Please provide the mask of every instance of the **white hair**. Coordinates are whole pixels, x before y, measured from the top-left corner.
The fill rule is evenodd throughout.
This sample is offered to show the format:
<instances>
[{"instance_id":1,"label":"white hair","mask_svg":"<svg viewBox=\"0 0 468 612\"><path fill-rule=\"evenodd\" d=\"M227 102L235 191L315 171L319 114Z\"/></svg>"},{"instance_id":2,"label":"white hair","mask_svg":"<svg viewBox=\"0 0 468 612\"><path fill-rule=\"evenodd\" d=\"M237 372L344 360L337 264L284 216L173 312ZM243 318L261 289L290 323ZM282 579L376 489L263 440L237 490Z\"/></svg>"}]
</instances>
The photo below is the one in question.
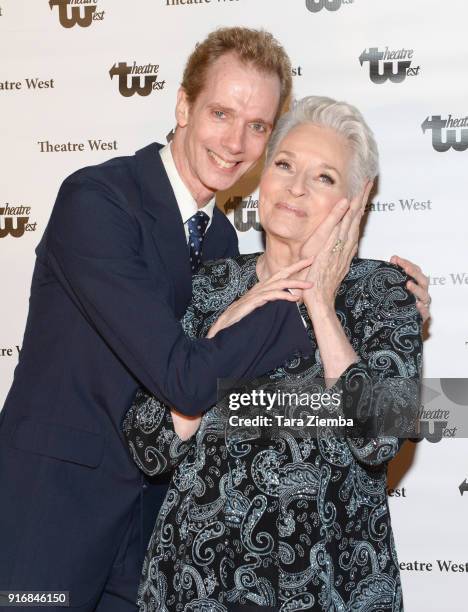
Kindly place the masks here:
<instances>
[{"instance_id":1,"label":"white hair","mask_svg":"<svg viewBox=\"0 0 468 612\"><path fill-rule=\"evenodd\" d=\"M308 96L295 102L290 110L280 118L270 138L266 152L266 166L269 164L279 144L294 127L304 124L311 124L332 129L347 139L352 152L352 159L350 165L348 178L349 184L348 189L350 198L357 195L367 180L372 180L377 176L379 169L378 150L374 135L357 108L345 102L337 101L331 98L320 96Z\"/></svg>"}]
</instances>

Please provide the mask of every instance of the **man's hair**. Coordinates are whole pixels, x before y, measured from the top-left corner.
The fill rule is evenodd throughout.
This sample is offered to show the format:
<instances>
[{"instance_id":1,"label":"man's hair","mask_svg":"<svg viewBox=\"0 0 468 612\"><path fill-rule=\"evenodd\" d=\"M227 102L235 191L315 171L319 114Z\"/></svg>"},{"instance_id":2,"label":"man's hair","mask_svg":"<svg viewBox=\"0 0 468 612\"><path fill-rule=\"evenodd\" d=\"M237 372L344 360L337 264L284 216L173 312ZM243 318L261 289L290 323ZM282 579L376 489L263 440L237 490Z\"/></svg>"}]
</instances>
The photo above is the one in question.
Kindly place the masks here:
<instances>
[{"instance_id":1,"label":"man's hair","mask_svg":"<svg viewBox=\"0 0 468 612\"><path fill-rule=\"evenodd\" d=\"M308 96L295 102L289 112L283 115L277 124L269 140L266 151L266 166L269 165L279 145L291 130L300 125L309 124L332 129L345 138L350 146L352 157L350 163L348 180L350 197L357 195L367 180L373 180L379 172L379 157L377 144L373 133L358 109L353 105L322 96Z\"/></svg>"},{"instance_id":2,"label":"man's hair","mask_svg":"<svg viewBox=\"0 0 468 612\"><path fill-rule=\"evenodd\" d=\"M278 111L275 120L279 117L284 106L291 94L292 86L291 65L288 55L280 43L269 32L241 27L232 27L228 28L220 28L210 33L205 40L197 44L194 50L188 59L184 70L183 79L181 84L185 91L190 104L194 103L205 85L207 71L216 60L225 54L234 53L240 61L255 68L261 73L270 74L276 74L279 78L281 87Z\"/></svg>"}]
</instances>

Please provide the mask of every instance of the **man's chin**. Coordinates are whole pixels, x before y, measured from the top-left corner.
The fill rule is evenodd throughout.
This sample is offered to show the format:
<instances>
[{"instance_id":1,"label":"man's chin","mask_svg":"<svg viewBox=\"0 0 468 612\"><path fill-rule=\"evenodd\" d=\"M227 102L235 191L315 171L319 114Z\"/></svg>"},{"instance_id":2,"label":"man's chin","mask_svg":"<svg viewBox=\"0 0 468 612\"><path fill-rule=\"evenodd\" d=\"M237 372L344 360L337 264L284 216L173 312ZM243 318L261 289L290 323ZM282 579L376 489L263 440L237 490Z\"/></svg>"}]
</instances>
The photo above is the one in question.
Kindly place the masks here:
<instances>
[{"instance_id":1,"label":"man's chin","mask_svg":"<svg viewBox=\"0 0 468 612\"><path fill-rule=\"evenodd\" d=\"M238 181L242 177L242 173L237 172L231 176L212 176L206 177L206 181L204 181L205 187L211 191L216 192L221 191L225 191L233 187Z\"/></svg>"}]
</instances>

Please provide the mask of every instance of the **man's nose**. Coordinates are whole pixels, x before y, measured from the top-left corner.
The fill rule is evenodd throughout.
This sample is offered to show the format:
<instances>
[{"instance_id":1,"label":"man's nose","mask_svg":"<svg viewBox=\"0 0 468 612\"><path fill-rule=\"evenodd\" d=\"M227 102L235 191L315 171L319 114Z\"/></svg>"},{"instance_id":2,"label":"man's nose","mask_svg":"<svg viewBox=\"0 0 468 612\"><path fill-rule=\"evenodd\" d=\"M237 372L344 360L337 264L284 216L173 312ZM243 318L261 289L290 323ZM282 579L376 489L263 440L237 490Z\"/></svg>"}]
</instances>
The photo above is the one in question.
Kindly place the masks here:
<instances>
[{"instance_id":1,"label":"man's nose","mask_svg":"<svg viewBox=\"0 0 468 612\"><path fill-rule=\"evenodd\" d=\"M238 124L230 126L227 132L224 136L223 141L223 145L226 150L232 155L238 155L244 152L245 146L245 130L243 126Z\"/></svg>"}]
</instances>

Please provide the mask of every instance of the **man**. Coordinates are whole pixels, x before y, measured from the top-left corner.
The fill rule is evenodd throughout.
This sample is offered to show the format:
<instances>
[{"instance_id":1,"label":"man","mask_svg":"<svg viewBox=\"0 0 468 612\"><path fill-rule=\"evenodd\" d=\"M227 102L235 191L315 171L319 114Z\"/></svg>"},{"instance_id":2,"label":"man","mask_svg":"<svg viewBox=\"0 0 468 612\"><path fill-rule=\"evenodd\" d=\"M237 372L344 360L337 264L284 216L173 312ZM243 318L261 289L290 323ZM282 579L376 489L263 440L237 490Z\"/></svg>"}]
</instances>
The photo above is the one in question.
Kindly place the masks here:
<instances>
[{"instance_id":1,"label":"man","mask_svg":"<svg viewBox=\"0 0 468 612\"><path fill-rule=\"evenodd\" d=\"M214 205L215 192L232 186L261 156L273 126L291 89L291 71L288 57L270 34L237 28L215 31L194 51L187 64L176 107L177 126L171 146L150 145L132 155L78 171L63 183L37 254L29 312L21 356L0 421L0 484L3 495L0 507L0 589L70 591L70 606L83 611L116 612L133 610L143 554L158 509L154 495L157 485L146 482L130 459L120 426L138 387L142 385L187 415L195 415L215 403L217 378L255 376L266 371L298 350L308 352L308 340L295 307L281 300L268 303L211 340L187 341L178 322L190 300L191 276L201 261L237 255L237 240L233 227ZM423 288L416 288L423 301L429 298Z\"/></svg>"}]
</instances>

